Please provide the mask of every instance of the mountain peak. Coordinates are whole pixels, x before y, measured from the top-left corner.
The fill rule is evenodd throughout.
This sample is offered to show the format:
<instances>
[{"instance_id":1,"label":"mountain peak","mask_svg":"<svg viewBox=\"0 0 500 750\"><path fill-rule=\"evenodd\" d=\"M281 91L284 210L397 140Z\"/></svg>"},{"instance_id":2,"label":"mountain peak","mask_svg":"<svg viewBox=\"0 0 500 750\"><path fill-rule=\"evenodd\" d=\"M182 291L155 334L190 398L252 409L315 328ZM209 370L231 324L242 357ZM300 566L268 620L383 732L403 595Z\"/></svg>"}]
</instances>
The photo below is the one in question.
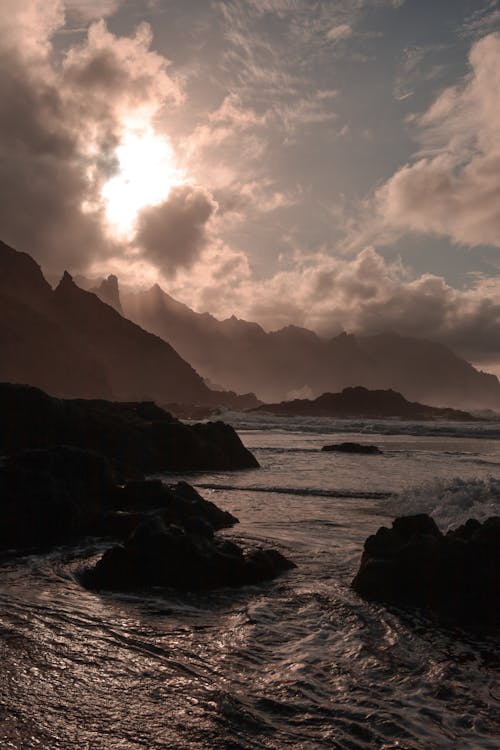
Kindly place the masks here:
<instances>
[{"instance_id":1,"label":"mountain peak","mask_svg":"<svg viewBox=\"0 0 500 750\"><path fill-rule=\"evenodd\" d=\"M98 287L93 290L100 298L104 302L109 305L122 314L122 309L120 297L119 285L117 276L111 273L107 278L103 279Z\"/></svg>"},{"instance_id":2,"label":"mountain peak","mask_svg":"<svg viewBox=\"0 0 500 750\"><path fill-rule=\"evenodd\" d=\"M31 256L26 253L20 252L0 241L0 291L12 296L30 300L31 304L37 305L45 303L52 293L51 287L44 277L41 268Z\"/></svg>"},{"instance_id":3,"label":"mountain peak","mask_svg":"<svg viewBox=\"0 0 500 750\"><path fill-rule=\"evenodd\" d=\"M73 279L72 275L66 270L65 270L61 279L58 285L58 288L62 287L61 286L65 287L72 286L76 286Z\"/></svg>"}]
</instances>

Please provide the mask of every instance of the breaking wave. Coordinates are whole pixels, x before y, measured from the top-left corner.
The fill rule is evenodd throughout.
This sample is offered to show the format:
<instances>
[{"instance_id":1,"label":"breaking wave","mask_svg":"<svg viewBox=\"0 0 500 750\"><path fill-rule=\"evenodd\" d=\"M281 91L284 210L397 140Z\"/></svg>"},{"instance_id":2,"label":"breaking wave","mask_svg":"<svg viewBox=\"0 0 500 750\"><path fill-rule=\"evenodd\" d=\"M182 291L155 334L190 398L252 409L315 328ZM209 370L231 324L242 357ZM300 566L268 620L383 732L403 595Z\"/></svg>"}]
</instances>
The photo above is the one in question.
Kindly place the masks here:
<instances>
[{"instance_id":1,"label":"breaking wave","mask_svg":"<svg viewBox=\"0 0 500 750\"><path fill-rule=\"evenodd\" d=\"M500 480L490 477L486 479L463 479L456 477L450 480L436 479L424 482L391 497L388 502L384 504L384 509L397 515L409 515L419 513L426 513L433 517L440 528L444 531L466 522L470 517L482 521L491 516L500 515Z\"/></svg>"}]
</instances>

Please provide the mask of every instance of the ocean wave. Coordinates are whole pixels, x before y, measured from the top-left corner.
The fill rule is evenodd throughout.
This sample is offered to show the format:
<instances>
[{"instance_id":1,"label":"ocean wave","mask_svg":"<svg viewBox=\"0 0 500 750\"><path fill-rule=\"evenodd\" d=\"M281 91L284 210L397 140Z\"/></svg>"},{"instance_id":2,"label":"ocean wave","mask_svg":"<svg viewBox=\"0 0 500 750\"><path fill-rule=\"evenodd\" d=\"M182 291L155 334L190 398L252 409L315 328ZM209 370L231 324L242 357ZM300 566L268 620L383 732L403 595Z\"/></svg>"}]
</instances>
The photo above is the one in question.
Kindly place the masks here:
<instances>
[{"instance_id":1,"label":"ocean wave","mask_svg":"<svg viewBox=\"0 0 500 750\"><path fill-rule=\"evenodd\" d=\"M379 420L341 419L330 417L280 417L275 415L259 413L255 414L231 412L225 412L221 418L232 425L237 431L245 433L266 432L298 433L303 432L311 434L326 433L380 435L400 435L428 437L432 436L458 438L500 439L500 423L496 421L456 422L437 421L413 422L396 419Z\"/></svg>"},{"instance_id":2,"label":"ocean wave","mask_svg":"<svg viewBox=\"0 0 500 750\"><path fill-rule=\"evenodd\" d=\"M384 505L384 509L397 515L410 515L418 513L426 513L433 517L440 528L444 531L464 523L471 517L483 522L489 516L500 515L500 480L491 477L486 479L462 479L457 477L450 480L436 479L424 482L416 486L407 489L397 495L393 495Z\"/></svg>"}]
</instances>

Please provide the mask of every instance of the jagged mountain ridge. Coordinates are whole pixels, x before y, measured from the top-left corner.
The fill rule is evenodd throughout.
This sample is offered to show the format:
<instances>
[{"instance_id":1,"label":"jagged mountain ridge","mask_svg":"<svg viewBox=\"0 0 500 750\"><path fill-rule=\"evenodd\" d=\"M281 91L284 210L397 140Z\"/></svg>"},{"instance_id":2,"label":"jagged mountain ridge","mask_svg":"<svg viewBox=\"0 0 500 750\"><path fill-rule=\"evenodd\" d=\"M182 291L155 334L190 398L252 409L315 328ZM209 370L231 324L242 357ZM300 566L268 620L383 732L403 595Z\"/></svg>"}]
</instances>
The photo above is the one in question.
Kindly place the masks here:
<instances>
[{"instance_id":1,"label":"jagged mountain ridge","mask_svg":"<svg viewBox=\"0 0 500 750\"><path fill-rule=\"evenodd\" d=\"M359 385L371 389L394 389L409 399L434 405L471 409L485 408L500 409L500 384L496 376L479 371L444 345L426 340L402 336L392 332L363 336L343 333L330 339L322 338L312 331L292 325L269 333L257 324L233 317L221 321L208 313L197 313L173 298L157 285L146 291L122 295L122 305L127 316L171 343L206 378L222 387L241 392L252 391L263 401L278 401L302 396L315 397L325 392L339 391L348 386Z\"/></svg>"},{"instance_id":2,"label":"jagged mountain ridge","mask_svg":"<svg viewBox=\"0 0 500 750\"><path fill-rule=\"evenodd\" d=\"M109 398L121 400L155 400L160 403L167 402L214 404L224 400L224 394L217 394L210 390L195 370L165 341L124 317L94 294L78 287L67 271L54 291L46 281L40 267L28 254L19 252L0 241L0 380L35 385L54 395L62 397Z\"/></svg>"}]
</instances>

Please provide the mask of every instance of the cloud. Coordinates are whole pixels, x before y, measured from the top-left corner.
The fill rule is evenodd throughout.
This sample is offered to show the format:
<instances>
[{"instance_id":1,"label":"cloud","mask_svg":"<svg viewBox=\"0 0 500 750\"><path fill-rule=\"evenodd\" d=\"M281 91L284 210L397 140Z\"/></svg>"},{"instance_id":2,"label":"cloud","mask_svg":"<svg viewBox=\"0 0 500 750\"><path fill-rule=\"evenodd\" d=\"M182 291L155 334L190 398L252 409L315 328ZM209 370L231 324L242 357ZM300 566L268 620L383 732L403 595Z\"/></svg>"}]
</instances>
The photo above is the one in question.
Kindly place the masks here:
<instances>
[{"instance_id":1,"label":"cloud","mask_svg":"<svg viewBox=\"0 0 500 750\"><path fill-rule=\"evenodd\" d=\"M190 266L199 258L209 239L207 225L217 207L210 194L201 188L185 185L172 189L167 200L160 204L143 209L139 215L138 228L135 239L143 250L144 256L157 267L167 274L181 267Z\"/></svg>"},{"instance_id":2,"label":"cloud","mask_svg":"<svg viewBox=\"0 0 500 750\"><path fill-rule=\"evenodd\" d=\"M500 142L498 136L500 129L500 107L497 93L500 89L500 34L490 34L474 44L470 53L470 72L459 85L445 89L428 110L414 120L422 143L422 150L414 162L401 167L377 192L378 210L386 225L399 230L443 235L460 244L474 246L485 244L500 247Z\"/></svg>"},{"instance_id":3,"label":"cloud","mask_svg":"<svg viewBox=\"0 0 500 750\"><path fill-rule=\"evenodd\" d=\"M116 149L128 128L147 129L166 105L175 106L182 101L182 89L168 71L168 60L150 49L152 31L142 23L131 37L117 37L108 30L103 20L91 24L83 41L70 47L65 54L58 54L53 44L53 34L64 26L64 4L54 0L7 0L0 7L0 166L0 223L3 239L14 246L34 254L49 274L60 273L63 267L82 272L96 260L126 252L126 243L118 244L107 232L102 187L117 168Z\"/></svg>"},{"instance_id":4,"label":"cloud","mask_svg":"<svg viewBox=\"0 0 500 750\"><path fill-rule=\"evenodd\" d=\"M64 4L69 16L75 16L78 20L88 21L107 17L115 13L124 0L64 0Z\"/></svg>"},{"instance_id":5,"label":"cloud","mask_svg":"<svg viewBox=\"0 0 500 750\"><path fill-rule=\"evenodd\" d=\"M491 31L497 30L500 23L500 4L498 0L487 0L482 6L472 11L466 18L463 24L458 30L459 34L465 37L480 37Z\"/></svg>"},{"instance_id":6,"label":"cloud","mask_svg":"<svg viewBox=\"0 0 500 750\"><path fill-rule=\"evenodd\" d=\"M353 31L351 25L344 23L331 27L326 35L329 40L335 43L348 38L352 36Z\"/></svg>"}]
</instances>

